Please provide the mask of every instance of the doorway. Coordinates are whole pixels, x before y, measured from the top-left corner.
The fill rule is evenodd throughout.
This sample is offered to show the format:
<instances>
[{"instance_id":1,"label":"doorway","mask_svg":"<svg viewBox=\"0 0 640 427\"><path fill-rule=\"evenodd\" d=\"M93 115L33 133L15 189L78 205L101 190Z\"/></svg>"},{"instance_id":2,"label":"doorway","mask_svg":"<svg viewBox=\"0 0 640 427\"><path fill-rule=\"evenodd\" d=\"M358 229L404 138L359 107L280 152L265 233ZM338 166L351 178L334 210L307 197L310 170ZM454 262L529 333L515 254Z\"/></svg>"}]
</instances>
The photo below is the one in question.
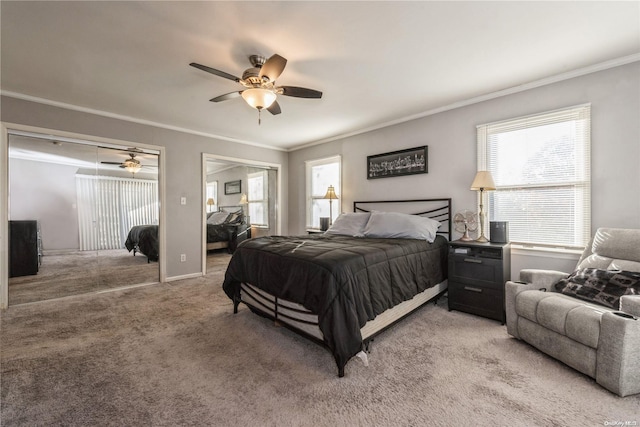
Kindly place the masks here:
<instances>
[{"instance_id":1,"label":"doorway","mask_svg":"<svg viewBox=\"0 0 640 427\"><path fill-rule=\"evenodd\" d=\"M8 204L7 267L7 305L14 305L160 282L161 277L159 233L161 228L160 149L120 142L98 141L19 130L8 130L7 135ZM132 228L144 225L154 225L158 252L146 254L137 247L127 248L127 242ZM26 262L32 267L27 271L21 270L19 266ZM11 250L22 244L21 250Z\"/></svg>"}]
</instances>

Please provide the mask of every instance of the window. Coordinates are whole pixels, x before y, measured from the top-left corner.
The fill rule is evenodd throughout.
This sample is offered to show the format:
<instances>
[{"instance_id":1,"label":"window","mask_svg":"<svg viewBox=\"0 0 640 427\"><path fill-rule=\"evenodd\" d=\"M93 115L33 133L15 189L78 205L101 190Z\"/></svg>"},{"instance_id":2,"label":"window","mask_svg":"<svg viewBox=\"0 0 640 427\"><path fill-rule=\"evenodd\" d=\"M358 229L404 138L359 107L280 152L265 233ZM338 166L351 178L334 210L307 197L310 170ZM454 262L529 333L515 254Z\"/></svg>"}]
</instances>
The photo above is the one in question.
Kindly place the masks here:
<instances>
[{"instance_id":1,"label":"window","mask_svg":"<svg viewBox=\"0 0 640 427\"><path fill-rule=\"evenodd\" d=\"M579 248L586 246L590 237L590 104L505 121L478 126L478 169L491 171L497 190L487 192L489 221L509 221L509 237L512 242L532 246Z\"/></svg>"},{"instance_id":2,"label":"window","mask_svg":"<svg viewBox=\"0 0 640 427\"><path fill-rule=\"evenodd\" d=\"M248 174L248 193L247 197L248 203L248 208L250 223L255 226L264 227L269 228L268 201L268 179L267 170L257 172Z\"/></svg>"},{"instance_id":3,"label":"window","mask_svg":"<svg viewBox=\"0 0 640 427\"><path fill-rule=\"evenodd\" d=\"M207 204L206 209L207 212L218 212L218 181L213 181L211 182L207 182L206 187L206 191L205 204ZM213 201L213 205L208 205L208 202L211 198Z\"/></svg>"},{"instance_id":4,"label":"window","mask_svg":"<svg viewBox=\"0 0 640 427\"><path fill-rule=\"evenodd\" d=\"M320 228L320 218L332 216L332 220L335 220L341 211L341 199L335 199L331 200L323 198L331 184L339 198L341 194L341 159L339 155L333 157L306 162L307 206L307 228Z\"/></svg>"}]
</instances>

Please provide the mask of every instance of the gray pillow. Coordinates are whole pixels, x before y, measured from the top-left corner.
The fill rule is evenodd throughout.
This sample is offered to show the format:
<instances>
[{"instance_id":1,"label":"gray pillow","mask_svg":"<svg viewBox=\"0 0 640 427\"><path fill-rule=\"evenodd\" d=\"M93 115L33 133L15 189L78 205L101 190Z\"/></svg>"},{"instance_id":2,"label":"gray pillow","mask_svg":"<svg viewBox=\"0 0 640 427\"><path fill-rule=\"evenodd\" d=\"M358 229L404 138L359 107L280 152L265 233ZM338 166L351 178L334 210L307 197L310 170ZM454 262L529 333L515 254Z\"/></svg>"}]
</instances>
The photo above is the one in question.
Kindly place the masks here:
<instances>
[{"instance_id":1,"label":"gray pillow","mask_svg":"<svg viewBox=\"0 0 640 427\"><path fill-rule=\"evenodd\" d=\"M391 212L372 212L364 231L365 237L380 238L404 238L425 240L431 243L435 240L436 234L441 223L428 217Z\"/></svg>"},{"instance_id":2,"label":"gray pillow","mask_svg":"<svg viewBox=\"0 0 640 427\"><path fill-rule=\"evenodd\" d=\"M332 234L345 235L355 237L364 237L364 229L370 217L370 212L364 213L344 213L340 215L326 232L328 234Z\"/></svg>"},{"instance_id":3,"label":"gray pillow","mask_svg":"<svg viewBox=\"0 0 640 427\"><path fill-rule=\"evenodd\" d=\"M228 218L229 214L228 212L224 212L220 211L222 212L216 212L211 215L207 220L207 224L218 225L223 224L227 218Z\"/></svg>"}]
</instances>

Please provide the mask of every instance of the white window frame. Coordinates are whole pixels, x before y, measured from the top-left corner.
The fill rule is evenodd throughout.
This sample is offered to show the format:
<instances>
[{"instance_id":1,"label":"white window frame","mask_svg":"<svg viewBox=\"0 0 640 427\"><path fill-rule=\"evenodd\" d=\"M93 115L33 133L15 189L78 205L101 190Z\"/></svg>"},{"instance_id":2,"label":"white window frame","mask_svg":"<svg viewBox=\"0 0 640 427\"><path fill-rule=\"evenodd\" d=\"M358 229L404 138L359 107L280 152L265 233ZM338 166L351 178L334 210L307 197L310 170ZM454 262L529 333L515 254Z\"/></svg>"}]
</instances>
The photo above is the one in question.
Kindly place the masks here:
<instances>
[{"instance_id":1,"label":"white window frame","mask_svg":"<svg viewBox=\"0 0 640 427\"><path fill-rule=\"evenodd\" d=\"M513 231L515 227L510 227L510 239L512 243L527 248L550 248L564 250L581 250L588 244L591 234L591 209L590 148L591 144L590 127L590 104L584 104L566 108L477 126L478 170L489 170L493 175L496 186L495 192L485 192L487 210L489 219L484 226L487 227L489 221L519 221L520 229L528 227L531 231L531 224L537 223L534 219L509 218L500 213L494 205L494 197L498 197L500 192L519 192L523 195L529 194L528 199L532 204L531 191L541 190L536 197L540 197L541 193L561 188L571 190L574 195L573 202L566 198L573 208L573 242L554 240L555 236L551 222L554 220L537 218L538 224L545 221L549 226L548 233L539 226L535 228L536 232L525 236ZM576 135L574 152L576 176L572 180L568 179L553 182L517 183L501 182L498 161L490 159L489 147L491 136L564 122L575 122Z\"/></svg>"},{"instance_id":2,"label":"white window frame","mask_svg":"<svg viewBox=\"0 0 640 427\"><path fill-rule=\"evenodd\" d=\"M334 221L341 212L341 176L342 172L341 163L341 155L318 159L305 161L306 169L306 229L319 229L319 218L313 218L313 209L314 201L322 199L325 193L321 194L312 194L313 182L313 176L312 172L314 167L335 163L338 163L338 176L334 184L332 179L332 184L339 198L332 201L331 208ZM329 199L325 202L329 205Z\"/></svg>"},{"instance_id":3,"label":"white window frame","mask_svg":"<svg viewBox=\"0 0 640 427\"><path fill-rule=\"evenodd\" d=\"M269 228L269 208L268 191L269 183L267 170L257 172L249 173L247 177L247 198L248 204L247 208L250 218L252 227ZM263 193L261 199L252 199L251 192L252 180L259 178L263 180ZM264 218L263 222L258 221L255 217L250 215L252 205L263 205Z\"/></svg>"}]
</instances>

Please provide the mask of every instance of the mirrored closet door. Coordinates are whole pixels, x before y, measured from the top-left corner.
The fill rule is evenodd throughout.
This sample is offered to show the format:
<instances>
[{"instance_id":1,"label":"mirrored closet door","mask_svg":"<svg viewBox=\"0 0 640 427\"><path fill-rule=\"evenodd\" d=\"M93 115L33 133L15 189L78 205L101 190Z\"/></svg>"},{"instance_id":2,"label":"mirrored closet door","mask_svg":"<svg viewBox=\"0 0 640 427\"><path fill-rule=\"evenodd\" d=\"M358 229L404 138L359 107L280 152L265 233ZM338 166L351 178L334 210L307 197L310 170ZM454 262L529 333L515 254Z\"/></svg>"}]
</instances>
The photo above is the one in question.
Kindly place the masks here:
<instances>
[{"instance_id":1,"label":"mirrored closet door","mask_svg":"<svg viewBox=\"0 0 640 427\"><path fill-rule=\"evenodd\" d=\"M9 304L13 305L83 294L140 284L159 282L158 251L159 203L158 182L158 153L131 147L101 146L89 142L54 139L49 136L9 132ZM135 230L136 238L129 238Z\"/></svg>"},{"instance_id":2,"label":"mirrored closet door","mask_svg":"<svg viewBox=\"0 0 640 427\"><path fill-rule=\"evenodd\" d=\"M218 262L228 262L228 254L232 252L237 245L246 239L279 234L278 201L278 166L259 164L249 161L222 159L209 155L205 155L203 174L205 188L202 208L205 212L204 237L206 238L204 267L205 271Z\"/></svg>"}]
</instances>

